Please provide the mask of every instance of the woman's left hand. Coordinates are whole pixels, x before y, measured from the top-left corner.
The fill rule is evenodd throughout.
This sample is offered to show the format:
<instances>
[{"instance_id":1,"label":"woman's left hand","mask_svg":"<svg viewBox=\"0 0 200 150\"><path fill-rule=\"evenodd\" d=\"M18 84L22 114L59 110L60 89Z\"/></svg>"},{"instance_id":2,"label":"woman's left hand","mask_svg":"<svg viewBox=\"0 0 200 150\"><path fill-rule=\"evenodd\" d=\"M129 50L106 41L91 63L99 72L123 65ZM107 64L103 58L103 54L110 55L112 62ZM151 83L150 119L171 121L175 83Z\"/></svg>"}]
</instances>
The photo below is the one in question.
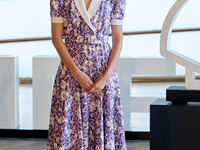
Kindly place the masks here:
<instances>
[{"instance_id":1,"label":"woman's left hand","mask_svg":"<svg viewBox=\"0 0 200 150\"><path fill-rule=\"evenodd\" d=\"M98 77L95 81L92 87L93 88L91 88L85 92L89 93L93 93L102 91L107 83L106 79L105 79L102 75Z\"/></svg>"}]
</instances>

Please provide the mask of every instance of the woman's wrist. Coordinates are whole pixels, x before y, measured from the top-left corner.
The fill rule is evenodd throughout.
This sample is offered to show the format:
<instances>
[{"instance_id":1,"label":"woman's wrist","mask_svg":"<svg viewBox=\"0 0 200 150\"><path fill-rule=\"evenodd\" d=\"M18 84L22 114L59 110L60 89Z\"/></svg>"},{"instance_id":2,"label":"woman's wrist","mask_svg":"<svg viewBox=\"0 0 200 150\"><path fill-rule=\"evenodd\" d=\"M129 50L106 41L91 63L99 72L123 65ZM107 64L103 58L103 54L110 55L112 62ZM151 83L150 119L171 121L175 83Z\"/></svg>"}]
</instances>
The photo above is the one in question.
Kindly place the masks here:
<instances>
[{"instance_id":1,"label":"woman's wrist","mask_svg":"<svg viewBox=\"0 0 200 150\"><path fill-rule=\"evenodd\" d=\"M107 77L103 74L102 75L103 77L106 81L108 84L108 80Z\"/></svg>"},{"instance_id":2,"label":"woman's wrist","mask_svg":"<svg viewBox=\"0 0 200 150\"><path fill-rule=\"evenodd\" d=\"M76 68L74 68L73 71L71 71L74 77L77 79L78 75L82 72L81 71L78 67Z\"/></svg>"},{"instance_id":3,"label":"woman's wrist","mask_svg":"<svg viewBox=\"0 0 200 150\"><path fill-rule=\"evenodd\" d=\"M107 83L108 82L112 74L113 73L111 73L107 70L103 75L106 79Z\"/></svg>"}]
</instances>

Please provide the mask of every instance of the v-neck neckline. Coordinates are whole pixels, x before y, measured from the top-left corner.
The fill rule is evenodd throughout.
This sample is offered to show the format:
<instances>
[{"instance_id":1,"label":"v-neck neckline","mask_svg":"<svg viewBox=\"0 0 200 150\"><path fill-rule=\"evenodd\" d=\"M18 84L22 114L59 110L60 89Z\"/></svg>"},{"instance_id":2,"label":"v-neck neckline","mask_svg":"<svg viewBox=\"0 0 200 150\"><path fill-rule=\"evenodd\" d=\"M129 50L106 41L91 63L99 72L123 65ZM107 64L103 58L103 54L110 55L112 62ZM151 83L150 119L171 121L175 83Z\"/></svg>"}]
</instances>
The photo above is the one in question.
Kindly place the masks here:
<instances>
[{"instance_id":1,"label":"v-neck neckline","mask_svg":"<svg viewBox=\"0 0 200 150\"><path fill-rule=\"evenodd\" d=\"M94 28L91 22L90 18L92 18L96 12L99 7L102 0L92 0L90 3L90 4L87 11L86 6L84 0L75 0L75 3L78 10L85 21L94 32L95 32Z\"/></svg>"},{"instance_id":2,"label":"v-neck neckline","mask_svg":"<svg viewBox=\"0 0 200 150\"><path fill-rule=\"evenodd\" d=\"M90 4L87 10L85 2L84 0L83 1L85 9L88 14L90 18L94 15L100 4L101 0L91 0Z\"/></svg>"},{"instance_id":3,"label":"v-neck neckline","mask_svg":"<svg viewBox=\"0 0 200 150\"><path fill-rule=\"evenodd\" d=\"M87 9L86 5L85 0L84 1L85 6L87 13L89 9L92 2L92 0L91 0L89 5Z\"/></svg>"},{"instance_id":4,"label":"v-neck neckline","mask_svg":"<svg viewBox=\"0 0 200 150\"><path fill-rule=\"evenodd\" d=\"M89 7L87 11L89 15L90 19L93 15L94 17L94 15L98 9L100 5L102 0L92 0Z\"/></svg>"}]
</instances>

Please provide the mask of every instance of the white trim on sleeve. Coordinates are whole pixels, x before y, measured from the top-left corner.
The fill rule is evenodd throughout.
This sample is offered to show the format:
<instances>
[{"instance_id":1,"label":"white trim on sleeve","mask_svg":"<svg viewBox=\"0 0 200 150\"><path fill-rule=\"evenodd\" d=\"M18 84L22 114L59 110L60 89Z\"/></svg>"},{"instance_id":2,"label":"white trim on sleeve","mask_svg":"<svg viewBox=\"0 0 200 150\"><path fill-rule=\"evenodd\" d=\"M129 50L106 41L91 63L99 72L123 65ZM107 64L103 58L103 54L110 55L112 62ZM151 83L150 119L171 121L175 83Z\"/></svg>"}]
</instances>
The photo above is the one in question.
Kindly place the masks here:
<instances>
[{"instance_id":1,"label":"white trim on sleeve","mask_svg":"<svg viewBox=\"0 0 200 150\"><path fill-rule=\"evenodd\" d=\"M63 23L64 21L63 22L63 17L53 17L55 16L51 17L51 23Z\"/></svg>"},{"instance_id":2,"label":"white trim on sleeve","mask_svg":"<svg viewBox=\"0 0 200 150\"><path fill-rule=\"evenodd\" d=\"M123 20L115 19L111 19L111 25L123 25Z\"/></svg>"}]
</instances>

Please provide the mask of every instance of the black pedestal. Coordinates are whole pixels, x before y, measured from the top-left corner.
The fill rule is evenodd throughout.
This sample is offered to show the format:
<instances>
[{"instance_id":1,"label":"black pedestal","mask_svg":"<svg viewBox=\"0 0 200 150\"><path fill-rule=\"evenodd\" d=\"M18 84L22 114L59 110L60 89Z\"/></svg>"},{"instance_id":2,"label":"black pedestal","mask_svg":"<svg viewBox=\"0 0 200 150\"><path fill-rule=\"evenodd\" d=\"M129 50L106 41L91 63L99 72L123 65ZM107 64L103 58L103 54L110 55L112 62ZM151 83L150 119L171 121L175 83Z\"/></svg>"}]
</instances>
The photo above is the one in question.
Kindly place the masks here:
<instances>
[{"instance_id":1,"label":"black pedestal","mask_svg":"<svg viewBox=\"0 0 200 150\"><path fill-rule=\"evenodd\" d=\"M172 101L174 103L180 103L195 102L200 102L200 91L198 90L186 90L188 89L184 86L170 86L166 91L166 100L168 101Z\"/></svg>"},{"instance_id":2,"label":"black pedestal","mask_svg":"<svg viewBox=\"0 0 200 150\"><path fill-rule=\"evenodd\" d=\"M180 104L172 105L172 102L168 102L164 99L159 99L150 105L150 150L200 150L200 103L190 102L189 103L184 105Z\"/></svg>"}]
</instances>

